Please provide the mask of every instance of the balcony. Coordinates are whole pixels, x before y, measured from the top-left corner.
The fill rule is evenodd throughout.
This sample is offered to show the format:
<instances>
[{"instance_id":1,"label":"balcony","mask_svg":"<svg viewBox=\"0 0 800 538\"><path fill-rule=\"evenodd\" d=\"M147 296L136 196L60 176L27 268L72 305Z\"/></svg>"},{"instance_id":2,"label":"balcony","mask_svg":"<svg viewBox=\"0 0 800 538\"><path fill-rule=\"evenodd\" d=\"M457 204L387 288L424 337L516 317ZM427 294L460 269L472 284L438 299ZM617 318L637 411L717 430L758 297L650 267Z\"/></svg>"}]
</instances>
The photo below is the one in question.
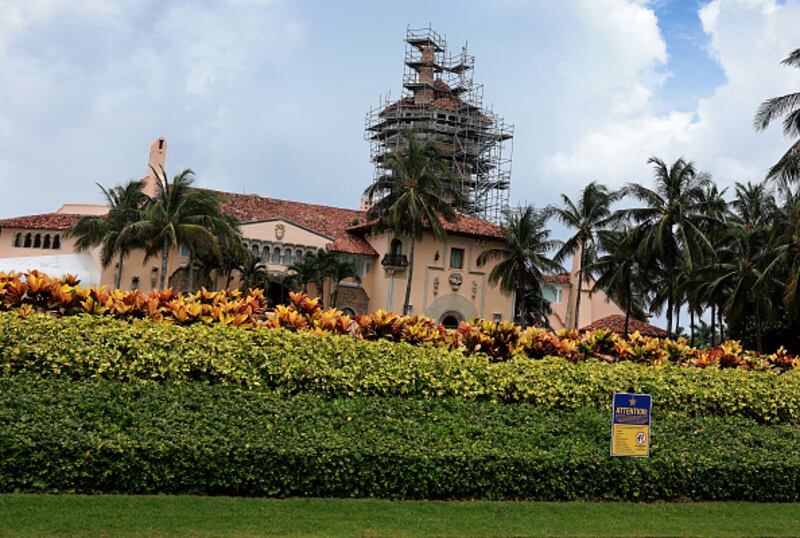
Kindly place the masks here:
<instances>
[{"instance_id":1,"label":"balcony","mask_svg":"<svg viewBox=\"0 0 800 538\"><path fill-rule=\"evenodd\" d=\"M405 269L408 265L408 260L406 255L400 254L387 254L382 259L381 263L385 268L400 269Z\"/></svg>"}]
</instances>

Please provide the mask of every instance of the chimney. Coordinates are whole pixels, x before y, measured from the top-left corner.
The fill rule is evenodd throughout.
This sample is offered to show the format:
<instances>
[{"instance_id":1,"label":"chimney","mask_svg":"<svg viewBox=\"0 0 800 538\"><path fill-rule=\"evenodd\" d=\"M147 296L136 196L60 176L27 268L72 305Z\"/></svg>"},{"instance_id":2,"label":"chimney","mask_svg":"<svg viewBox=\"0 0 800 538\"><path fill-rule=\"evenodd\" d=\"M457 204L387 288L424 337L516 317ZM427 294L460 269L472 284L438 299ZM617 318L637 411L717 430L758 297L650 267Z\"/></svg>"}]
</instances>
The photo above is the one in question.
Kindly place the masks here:
<instances>
[{"instance_id":1,"label":"chimney","mask_svg":"<svg viewBox=\"0 0 800 538\"><path fill-rule=\"evenodd\" d=\"M434 95L432 87L434 80L435 48L434 43L429 43L421 46L421 60L422 66L417 68L419 83L425 86L414 92L414 100L416 105L432 103Z\"/></svg>"},{"instance_id":2,"label":"chimney","mask_svg":"<svg viewBox=\"0 0 800 538\"><path fill-rule=\"evenodd\" d=\"M161 174L161 169L165 166L167 145L164 137L159 137L151 144L150 149L147 171L147 176L143 179L144 183L144 192L149 196L154 197L157 191L158 179L157 174Z\"/></svg>"}]
</instances>

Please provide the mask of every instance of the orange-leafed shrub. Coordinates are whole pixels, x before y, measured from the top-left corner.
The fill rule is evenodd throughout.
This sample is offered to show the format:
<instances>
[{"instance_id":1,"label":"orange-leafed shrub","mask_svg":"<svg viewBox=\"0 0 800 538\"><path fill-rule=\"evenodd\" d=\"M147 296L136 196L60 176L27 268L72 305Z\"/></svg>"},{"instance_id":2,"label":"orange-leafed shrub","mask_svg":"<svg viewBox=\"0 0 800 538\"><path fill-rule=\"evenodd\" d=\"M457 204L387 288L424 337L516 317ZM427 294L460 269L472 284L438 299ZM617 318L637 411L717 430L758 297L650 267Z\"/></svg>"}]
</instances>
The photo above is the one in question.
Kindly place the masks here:
<instances>
[{"instance_id":1,"label":"orange-leafed shrub","mask_svg":"<svg viewBox=\"0 0 800 538\"><path fill-rule=\"evenodd\" d=\"M669 364L701 368L734 368L783 372L800 367L800 358L791 355L783 348L772 354L761 354L743 349L738 341L728 341L709 349L693 348L683 338L667 339L643 336L636 331L625 338L609 329L583 333L563 330L556 333L537 327L522 328L508 321L497 322L478 319L461 324L457 330L448 330L425 316L403 316L383 310L351 317L334 308L324 308L319 299L300 293L290 293L289 304L269 309L263 290L257 289L244 293L237 291L211 291L204 289L187 295L171 289L148 293L82 286L75 276L52 278L36 270L26 273L0 273L0 311L11 311L24 318L38 312L64 316L81 314L113 317L126 320L148 319L158 322L185 325L198 323L228 325L243 328L283 328L294 331L308 331L318 335L347 334L359 339L372 340L382 339L416 345L425 345L485 354L493 361L509 360L516 356L525 356L536 359L552 356L563 357L572 362L595 360L606 362L628 361L652 365Z\"/></svg>"}]
</instances>

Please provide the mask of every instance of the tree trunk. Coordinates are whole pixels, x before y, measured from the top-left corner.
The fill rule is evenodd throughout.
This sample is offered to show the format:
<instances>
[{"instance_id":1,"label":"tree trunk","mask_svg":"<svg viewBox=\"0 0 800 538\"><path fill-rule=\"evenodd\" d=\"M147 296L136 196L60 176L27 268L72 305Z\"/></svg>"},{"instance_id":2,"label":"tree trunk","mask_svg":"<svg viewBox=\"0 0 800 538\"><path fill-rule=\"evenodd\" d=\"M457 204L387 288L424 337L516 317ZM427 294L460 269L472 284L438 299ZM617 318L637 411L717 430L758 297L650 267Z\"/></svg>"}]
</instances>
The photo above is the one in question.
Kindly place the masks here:
<instances>
[{"instance_id":1,"label":"tree trunk","mask_svg":"<svg viewBox=\"0 0 800 538\"><path fill-rule=\"evenodd\" d=\"M675 308L675 337L679 337L680 321L680 309L681 305L680 302L676 301Z\"/></svg>"},{"instance_id":2,"label":"tree trunk","mask_svg":"<svg viewBox=\"0 0 800 538\"><path fill-rule=\"evenodd\" d=\"M194 291L194 264L193 253L190 253L188 264L188 292L191 293Z\"/></svg>"},{"instance_id":3,"label":"tree trunk","mask_svg":"<svg viewBox=\"0 0 800 538\"><path fill-rule=\"evenodd\" d=\"M761 353L763 352L762 341L762 328L761 323L760 310L758 302L756 300L755 307L756 329L756 347L758 352Z\"/></svg>"},{"instance_id":4,"label":"tree trunk","mask_svg":"<svg viewBox=\"0 0 800 538\"><path fill-rule=\"evenodd\" d=\"M711 307L711 336L710 347L714 347L716 339L716 306L712 302Z\"/></svg>"},{"instance_id":5,"label":"tree trunk","mask_svg":"<svg viewBox=\"0 0 800 538\"><path fill-rule=\"evenodd\" d=\"M162 262L160 280L160 289L162 290L166 289L168 267L169 253L169 245L165 244L162 248Z\"/></svg>"},{"instance_id":6,"label":"tree trunk","mask_svg":"<svg viewBox=\"0 0 800 538\"><path fill-rule=\"evenodd\" d=\"M115 289L120 289L121 283L121 278L123 269L124 253L121 252L119 258L118 266L115 274L115 278L114 283Z\"/></svg>"},{"instance_id":7,"label":"tree trunk","mask_svg":"<svg viewBox=\"0 0 800 538\"><path fill-rule=\"evenodd\" d=\"M627 302L625 314L624 333L624 338L627 339L629 332L629 323L632 305L631 297L629 297Z\"/></svg>"},{"instance_id":8,"label":"tree trunk","mask_svg":"<svg viewBox=\"0 0 800 538\"><path fill-rule=\"evenodd\" d=\"M672 324L673 316L674 294L674 260L668 256L667 273L668 296L667 301L667 325L668 339L673 336Z\"/></svg>"},{"instance_id":9,"label":"tree trunk","mask_svg":"<svg viewBox=\"0 0 800 538\"><path fill-rule=\"evenodd\" d=\"M695 312L691 307L689 311L690 313L690 344L693 348L695 344Z\"/></svg>"},{"instance_id":10,"label":"tree trunk","mask_svg":"<svg viewBox=\"0 0 800 538\"><path fill-rule=\"evenodd\" d=\"M718 319L719 323L720 343L724 342L725 337L724 333L723 316L723 310L721 306L717 308Z\"/></svg>"},{"instance_id":11,"label":"tree trunk","mask_svg":"<svg viewBox=\"0 0 800 538\"><path fill-rule=\"evenodd\" d=\"M585 242L581 240L580 247L581 251L580 253L578 277L576 302L574 320L574 329L579 330L579 318L581 301L583 280L583 272L585 256L584 254L585 248Z\"/></svg>"},{"instance_id":12,"label":"tree trunk","mask_svg":"<svg viewBox=\"0 0 800 538\"><path fill-rule=\"evenodd\" d=\"M403 309L403 315L411 315L411 310L410 299L413 273L415 252L416 232L413 226L412 227L411 242L410 242L408 266L408 274Z\"/></svg>"}]
</instances>

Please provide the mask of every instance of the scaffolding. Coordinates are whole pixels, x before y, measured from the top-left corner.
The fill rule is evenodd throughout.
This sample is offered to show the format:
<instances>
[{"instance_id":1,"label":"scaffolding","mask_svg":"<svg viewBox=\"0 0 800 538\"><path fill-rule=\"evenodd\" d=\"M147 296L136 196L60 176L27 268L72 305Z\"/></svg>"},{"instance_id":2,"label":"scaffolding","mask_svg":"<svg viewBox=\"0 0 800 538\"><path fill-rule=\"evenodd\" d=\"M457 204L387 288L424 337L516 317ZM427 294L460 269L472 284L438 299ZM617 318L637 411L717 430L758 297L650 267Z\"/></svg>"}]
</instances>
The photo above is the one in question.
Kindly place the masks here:
<instances>
[{"instance_id":1,"label":"scaffolding","mask_svg":"<svg viewBox=\"0 0 800 538\"><path fill-rule=\"evenodd\" d=\"M434 143L448 166L460 180L462 190L470 202L472 215L494 222L501 222L504 210L508 208L513 148L513 126L483 104L483 86L473 82L475 57L469 54L466 43L458 54L449 55L446 38L429 27L420 29L407 29L402 90L401 98L393 101L390 95L381 99L381 103L366 114L365 137L370 143L370 158L375 166L374 180L392 173L386 164L388 154L404 151L403 132L411 130L420 138Z\"/></svg>"}]
</instances>

